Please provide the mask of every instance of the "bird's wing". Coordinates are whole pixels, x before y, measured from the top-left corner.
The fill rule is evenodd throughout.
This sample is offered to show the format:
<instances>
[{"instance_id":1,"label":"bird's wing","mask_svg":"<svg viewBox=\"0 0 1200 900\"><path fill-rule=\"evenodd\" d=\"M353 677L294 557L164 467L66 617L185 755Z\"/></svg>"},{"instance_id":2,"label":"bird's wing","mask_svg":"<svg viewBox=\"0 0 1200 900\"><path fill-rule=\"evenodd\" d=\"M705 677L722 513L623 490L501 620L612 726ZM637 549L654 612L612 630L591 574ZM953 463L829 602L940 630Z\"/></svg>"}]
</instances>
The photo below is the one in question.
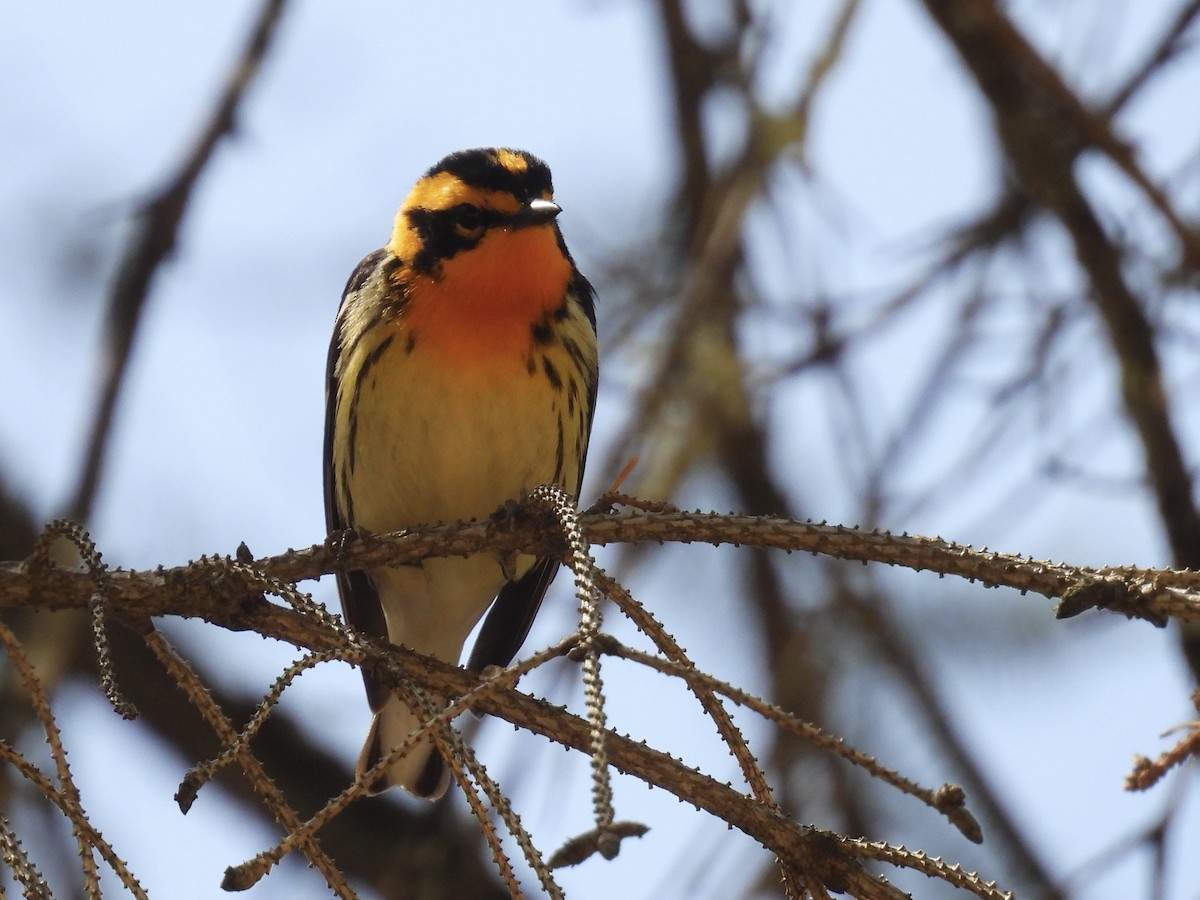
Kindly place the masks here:
<instances>
[{"instance_id":1,"label":"bird's wing","mask_svg":"<svg viewBox=\"0 0 1200 900\"><path fill-rule=\"evenodd\" d=\"M480 671L488 665L507 666L525 640L547 589L557 573L560 563L554 558L539 559L521 579L508 583L502 588L490 609L471 652L467 665L472 671Z\"/></svg>"},{"instance_id":2,"label":"bird's wing","mask_svg":"<svg viewBox=\"0 0 1200 900\"><path fill-rule=\"evenodd\" d=\"M327 532L331 534L353 525L341 508L335 484L333 451L337 418L338 387L335 372L342 339L342 312L346 307L348 297L363 287L367 274L377 266L383 253L378 251L364 259L351 276L344 292L327 358L326 381L326 405L324 447L324 492ZM348 624L357 631L382 640L387 640L387 627L377 590L371 578L364 571L338 571L336 578L343 611ZM373 711L378 711L392 692L387 685L375 679L364 669L363 676L369 702Z\"/></svg>"}]
</instances>

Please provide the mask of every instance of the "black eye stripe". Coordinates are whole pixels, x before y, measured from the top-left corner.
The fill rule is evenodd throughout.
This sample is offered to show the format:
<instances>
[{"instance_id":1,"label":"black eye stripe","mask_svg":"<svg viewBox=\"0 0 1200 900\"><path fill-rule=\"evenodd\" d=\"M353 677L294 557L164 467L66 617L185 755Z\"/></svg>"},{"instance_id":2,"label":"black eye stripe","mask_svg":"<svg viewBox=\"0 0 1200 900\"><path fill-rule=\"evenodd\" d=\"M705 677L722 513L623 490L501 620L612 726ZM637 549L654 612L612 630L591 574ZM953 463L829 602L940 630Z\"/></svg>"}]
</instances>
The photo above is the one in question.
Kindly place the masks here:
<instances>
[{"instance_id":1,"label":"black eye stripe","mask_svg":"<svg viewBox=\"0 0 1200 900\"><path fill-rule=\"evenodd\" d=\"M424 237L432 232L453 230L456 225L462 225L469 228L488 228L502 223L507 216L498 210L466 204L460 204L448 209L435 210L424 208L409 209L406 213L410 222Z\"/></svg>"},{"instance_id":2,"label":"black eye stripe","mask_svg":"<svg viewBox=\"0 0 1200 900\"><path fill-rule=\"evenodd\" d=\"M483 211L479 207L469 204L460 204L451 210L454 216L454 222L457 227L473 230L485 226Z\"/></svg>"},{"instance_id":3,"label":"black eye stripe","mask_svg":"<svg viewBox=\"0 0 1200 900\"><path fill-rule=\"evenodd\" d=\"M510 216L500 211L486 207L482 207L467 203L463 203L443 211L430 211L430 216L433 222L433 227L437 228L441 225L440 219L446 219L446 227L459 227L471 231L478 229L486 229L503 223Z\"/></svg>"},{"instance_id":4,"label":"black eye stripe","mask_svg":"<svg viewBox=\"0 0 1200 900\"><path fill-rule=\"evenodd\" d=\"M503 222L506 217L500 211L466 204L460 204L449 209L433 210L422 208L410 209L406 213L410 225L420 236L421 249L410 263L417 271L431 272L437 262L451 258L459 252L475 246L482 238L488 229ZM468 225L462 221L462 217L467 210L471 211L470 217L475 223Z\"/></svg>"}]
</instances>

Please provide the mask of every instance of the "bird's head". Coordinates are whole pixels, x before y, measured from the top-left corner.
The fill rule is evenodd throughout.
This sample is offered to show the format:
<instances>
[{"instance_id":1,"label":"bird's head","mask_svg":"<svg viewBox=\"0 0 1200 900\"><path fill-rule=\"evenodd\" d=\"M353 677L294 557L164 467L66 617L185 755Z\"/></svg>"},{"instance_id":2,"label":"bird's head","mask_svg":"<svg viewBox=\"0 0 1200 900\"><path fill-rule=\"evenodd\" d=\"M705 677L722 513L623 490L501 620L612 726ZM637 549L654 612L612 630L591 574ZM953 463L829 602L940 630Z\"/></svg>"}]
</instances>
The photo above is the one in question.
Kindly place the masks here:
<instances>
[{"instance_id":1,"label":"bird's head","mask_svg":"<svg viewBox=\"0 0 1200 900\"><path fill-rule=\"evenodd\" d=\"M388 249L404 263L408 277L443 282L446 289L504 294L506 284L519 294L561 293L570 276L571 262L555 220L561 208L554 202L551 172L545 163L526 151L499 148L463 150L443 158L416 183L398 213Z\"/></svg>"}]
</instances>

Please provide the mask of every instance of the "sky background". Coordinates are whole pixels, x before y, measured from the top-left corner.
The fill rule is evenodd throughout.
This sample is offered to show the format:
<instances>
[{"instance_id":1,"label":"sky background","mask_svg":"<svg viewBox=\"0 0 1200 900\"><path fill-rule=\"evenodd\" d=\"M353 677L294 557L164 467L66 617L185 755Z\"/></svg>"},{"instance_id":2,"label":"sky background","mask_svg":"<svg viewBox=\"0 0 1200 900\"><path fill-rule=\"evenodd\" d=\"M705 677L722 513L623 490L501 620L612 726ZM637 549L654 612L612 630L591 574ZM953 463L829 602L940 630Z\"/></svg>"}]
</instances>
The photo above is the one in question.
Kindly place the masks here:
<instances>
[{"instance_id":1,"label":"sky background","mask_svg":"<svg viewBox=\"0 0 1200 900\"><path fill-rule=\"evenodd\" d=\"M142 568L231 551L243 540L260 556L322 539L321 454L325 352L341 290L357 260L386 241L396 206L417 176L448 151L487 144L526 147L551 163L564 233L583 271L603 271L659 223L677 165L662 48L651 6L637 0L412 4L290 4L261 78L248 97L235 140L223 144L200 184L173 261L160 272L138 338L91 534L111 564ZM44 520L61 510L73 485L94 393L104 289L136 203L170 174L203 120L257 9L249 4L5 3L0 13L0 382L9 386L0 422L0 469ZM1193 839L1200 834L1200 804L1193 780L1174 778L1144 797L1121 790L1133 753L1157 754L1159 732L1194 715L1172 632L1096 616L1058 624L1047 601L899 574L897 597L930 648L952 639L960 653L930 653L928 661L973 744L1058 875L1067 879L1178 801ZM784 286L797 279L835 295L893 288L917 271L922 246L984 204L995 178L987 115L949 48L913 1L867 0L844 61L818 106L807 157L823 186L789 214L808 243L762 277ZM75 692L58 701L86 809L153 896L217 895L221 872L275 842L268 830L239 818L210 790L184 819L170 798L188 763L148 749L140 725L122 722L93 695ZM963 503L921 508L887 526L1082 564L1167 563L1154 511L1139 491L1056 485L1017 509L1007 502L1045 447L1035 436L1009 445L987 484L973 486ZM653 830L610 863L594 860L561 876L569 897L737 897L766 859L756 846L663 794L618 781L618 818L643 820ZM749 629L739 627L727 549L673 548L631 572L629 586L666 619L700 665L751 689L764 687ZM1109 22L1078 31L1088 3L1015 3L1020 19L1087 91L1111 87L1173 5L1115 3ZM590 825L585 762L490 723L479 738L498 776L518 779L523 816L546 851ZM772 455L814 519L852 515L826 413L811 384L778 393L771 414L795 425ZM663 710L688 709L689 696L612 664L608 677L614 725L731 779L736 770L700 716L664 717ZM935 305L862 348L856 373L873 386L881 423L901 416L924 372L920 363L944 327ZM369 721L357 672L329 665L304 678L287 699L326 744L351 760ZM1130 110L1154 167L1176 168L1197 145L1195 61ZM223 654L230 683L263 690L293 654L259 640L184 623L169 631L191 654ZM951 777L904 735L915 726L887 685L866 683L848 691L847 707L893 737L883 760L936 785ZM825 32L831 2L778 6L778 96ZM1105 433L1091 464L1119 476L1136 449L1111 431L1107 397L1059 411L1079 447ZM970 851L935 815L899 797L893 832L874 836L957 857ZM628 356L605 366L592 460L600 459L627 412ZM1148 857L1132 856L1075 895L1098 899L1141 896ZM569 583L561 578L526 648L550 644L572 627ZM257 890L261 896L326 896L318 876L292 861ZM1174 846L1167 898L1200 898L1200 855ZM680 505L726 509L722 488L691 479ZM716 108L709 127L736 143L737 118ZM1172 368L1180 385L1195 375L1196 355L1184 348ZM1101 169L1087 176L1120 207L1122 187ZM707 856L698 884L677 881L672 870ZM914 488L942 476L924 456L910 474ZM997 322L994 366L1006 366L1006 323ZM592 498L616 473L591 471L583 495ZM1182 423L1194 449L1198 411L1185 406ZM551 778L515 771L513 750ZM316 598L336 604L330 580L312 587ZM769 350L776 335L751 329L747 337ZM1048 265L1046 289L1073 277Z\"/></svg>"}]
</instances>

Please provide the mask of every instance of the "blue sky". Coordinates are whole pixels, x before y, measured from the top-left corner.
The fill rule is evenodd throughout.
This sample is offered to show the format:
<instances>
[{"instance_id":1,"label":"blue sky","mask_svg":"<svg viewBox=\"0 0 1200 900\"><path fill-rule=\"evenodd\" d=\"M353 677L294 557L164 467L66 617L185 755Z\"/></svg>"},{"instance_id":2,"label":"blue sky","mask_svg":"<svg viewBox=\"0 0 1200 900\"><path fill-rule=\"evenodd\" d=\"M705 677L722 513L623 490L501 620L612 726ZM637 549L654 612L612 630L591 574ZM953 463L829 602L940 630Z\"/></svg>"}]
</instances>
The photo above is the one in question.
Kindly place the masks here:
<instances>
[{"instance_id":1,"label":"blue sky","mask_svg":"<svg viewBox=\"0 0 1200 900\"><path fill-rule=\"evenodd\" d=\"M137 343L92 534L110 562L133 568L173 563L246 544L262 555L322 538L320 461L325 350L341 287L356 261L385 241L396 206L418 174L451 149L494 144L527 147L552 164L565 234L583 270L597 272L658 223L676 164L658 35L649 4L631 0L562 3L292 4L233 141L223 144L190 210L177 256L160 274ZM53 516L69 494L93 397L103 286L134 204L168 174L196 131L252 18L250 5L7 3L0 12L0 315L7 337L0 378L11 386L0 422L0 467L43 519ZM1155 753L1159 731L1187 718L1189 685L1168 632L1116 621L1053 622L1046 602L913 578L897 583L897 601L927 644L968 641L969 654L931 654L929 662L968 736L1063 878L1154 816L1179 793L1191 837L1200 832L1200 801L1180 780L1142 797L1120 790L1132 753ZM818 106L807 158L820 180L788 214L807 243L772 257L761 277L784 292L795 281L833 296L893 289L914 273L921 246L986 202L994 177L986 113L915 2L867 1L844 63ZM137 724L123 723L88 695L61 698L86 807L154 896L183 883L216 886L224 867L252 856L273 840L265 830L232 817L214 792L182 819L171 801L182 763L147 750ZM1152 508L1137 490L1104 493L1058 485L1016 514L1004 504L1045 445L1036 435L1011 440L989 484L972 486L968 502L921 508L890 525L1078 563L1166 562ZM669 871L709 855L702 881L714 897L735 896L764 856L748 841L635 784L618 785L618 817L642 819L654 829L612 863L593 861L561 878L569 897L697 895ZM676 633L698 661L734 682L763 687L748 629L731 628L732 573L717 550L664 551L661 564L634 572L637 594L669 611L682 566L694 580ZM1115 4L1111 24L1080 29L1085 5L1024 3L1015 10L1081 85L1101 93L1133 59L1170 4ZM775 396L770 414L795 423L773 450L780 467L799 458L793 491L821 519L854 515L820 385L800 381ZM871 386L881 427L903 417L948 314L949 295L861 348L855 375ZM1197 146L1194 61L1129 111L1147 159L1173 169ZM732 779L736 772L702 719L663 721L662 703L688 704L682 691L644 705L619 703L622 685L637 697L646 681L613 666L614 721ZM586 761L549 750L537 758L555 780L521 787L525 817L546 849L588 825ZM304 679L289 700L347 760L355 755L368 719L355 672L329 667ZM917 727L887 686L867 685L846 704L893 736L884 759L938 784L946 775L905 735ZM266 687L291 653L189 624L173 631L191 652L225 654L235 683ZM782 94L822 33L834 3L778 5L777 61L763 90ZM1083 435L1105 433L1096 467L1120 474L1136 456L1108 428L1106 398L1083 391L1083 407L1058 410ZM626 358L607 369L595 441L603 447L624 423ZM1080 892L1079 897L1125 897L1144 886L1145 857L1134 857ZM917 834L874 835L956 857L967 849L914 806ZM528 644L548 644L569 627L571 597L563 580ZM532 746L494 723L483 731L498 774ZM1200 862L1178 852L1168 897L1196 897ZM317 876L294 864L271 878L305 896L323 896ZM690 481L685 504L724 509L721 488ZM1046 285L1072 285L1049 237ZM942 476L924 456L903 473L916 487ZM1125 188L1102 169L1089 176L1123 209ZM994 365L1003 368L1012 323L998 322ZM747 335L769 354L778 338L766 326ZM614 473L592 472L584 496L594 494ZM1196 362L1183 354L1173 370L1183 384ZM314 595L333 603L333 584L320 583ZM716 109L712 128L737 131ZM1195 412L1187 409L1186 437L1195 438ZM980 403L964 392L962 416ZM949 425L930 433L951 442Z\"/></svg>"}]
</instances>

